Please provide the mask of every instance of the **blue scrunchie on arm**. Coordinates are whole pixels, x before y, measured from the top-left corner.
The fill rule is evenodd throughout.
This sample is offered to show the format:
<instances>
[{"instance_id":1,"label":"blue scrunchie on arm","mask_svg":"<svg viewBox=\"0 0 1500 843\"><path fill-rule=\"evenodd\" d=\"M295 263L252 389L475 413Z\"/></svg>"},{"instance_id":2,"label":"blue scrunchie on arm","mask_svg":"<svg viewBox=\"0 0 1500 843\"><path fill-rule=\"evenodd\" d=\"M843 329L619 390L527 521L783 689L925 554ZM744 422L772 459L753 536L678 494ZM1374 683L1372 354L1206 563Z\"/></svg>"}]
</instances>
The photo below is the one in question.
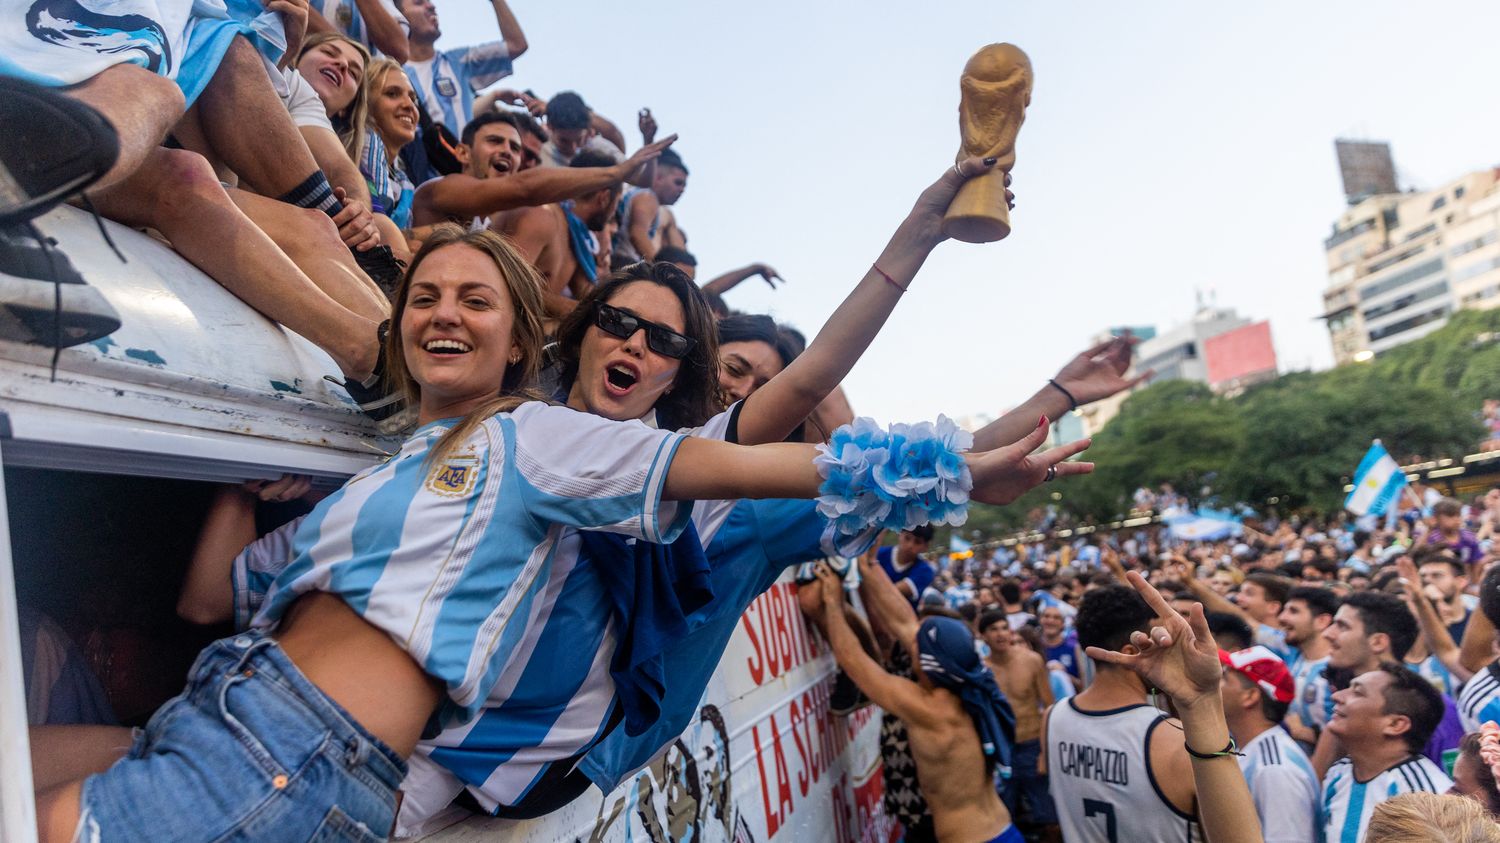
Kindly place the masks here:
<instances>
[{"instance_id":1,"label":"blue scrunchie on arm","mask_svg":"<svg viewBox=\"0 0 1500 843\"><path fill-rule=\"evenodd\" d=\"M824 481L819 488L818 511L832 523L838 536L854 535L875 525L891 529L908 530L927 523L957 526L966 522L972 478L962 454L972 446L973 436L943 415L935 423L925 422L915 425L895 424L884 430L870 418L862 417L835 430L829 443L818 445L819 454L813 461Z\"/></svg>"}]
</instances>

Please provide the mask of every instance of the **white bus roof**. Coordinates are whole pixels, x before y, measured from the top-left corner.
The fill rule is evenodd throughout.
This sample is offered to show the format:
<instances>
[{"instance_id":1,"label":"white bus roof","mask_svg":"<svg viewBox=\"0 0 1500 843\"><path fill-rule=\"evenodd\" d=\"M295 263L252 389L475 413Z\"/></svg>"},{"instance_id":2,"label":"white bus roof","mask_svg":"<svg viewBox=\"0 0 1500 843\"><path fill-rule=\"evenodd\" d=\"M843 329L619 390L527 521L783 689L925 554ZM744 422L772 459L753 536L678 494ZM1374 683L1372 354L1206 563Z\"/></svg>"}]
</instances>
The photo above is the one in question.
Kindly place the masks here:
<instances>
[{"instance_id":1,"label":"white bus roof","mask_svg":"<svg viewBox=\"0 0 1500 843\"><path fill-rule=\"evenodd\" d=\"M38 220L38 226L118 311L123 326L108 337L61 351L53 379L51 349L0 340L0 410L4 415L5 457L7 464L210 480L239 480L291 471L332 479L355 473L392 450L395 440L382 440L342 388L323 379L341 375L330 357L304 339L265 318L154 237L108 221L103 223L127 260L123 264L88 213L63 206Z\"/></svg>"}]
</instances>

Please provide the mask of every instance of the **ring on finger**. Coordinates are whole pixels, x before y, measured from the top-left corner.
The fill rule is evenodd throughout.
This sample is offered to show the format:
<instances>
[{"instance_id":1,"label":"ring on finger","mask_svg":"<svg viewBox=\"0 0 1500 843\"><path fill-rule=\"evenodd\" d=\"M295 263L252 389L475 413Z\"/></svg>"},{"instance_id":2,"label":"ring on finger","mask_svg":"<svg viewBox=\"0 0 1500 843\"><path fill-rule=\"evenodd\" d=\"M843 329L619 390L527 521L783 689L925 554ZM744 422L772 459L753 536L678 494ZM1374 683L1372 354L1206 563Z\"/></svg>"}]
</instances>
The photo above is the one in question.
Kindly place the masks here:
<instances>
[{"instance_id":1,"label":"ring on finger","mask_svg":"<svg viewBox=\"0 0 1500 843\"><path fill-rule=\"evenodd\" d=\"M1057 465L1049 465L1044 476L1044 482L1049 482L1056 479L1057 475Z\"/></svg>"},{"instance_id":2,"label":"ring on finger","mask_svg":"<svg viewBox=\"0 0 1500 843\"><path fill-rule=\"evenodd\" d=\"M959 163L955 163L954 168L955 173L961 178L966 178L966 175L962 168L962 162L957 162Z\"/></svg>"}]
</instances>

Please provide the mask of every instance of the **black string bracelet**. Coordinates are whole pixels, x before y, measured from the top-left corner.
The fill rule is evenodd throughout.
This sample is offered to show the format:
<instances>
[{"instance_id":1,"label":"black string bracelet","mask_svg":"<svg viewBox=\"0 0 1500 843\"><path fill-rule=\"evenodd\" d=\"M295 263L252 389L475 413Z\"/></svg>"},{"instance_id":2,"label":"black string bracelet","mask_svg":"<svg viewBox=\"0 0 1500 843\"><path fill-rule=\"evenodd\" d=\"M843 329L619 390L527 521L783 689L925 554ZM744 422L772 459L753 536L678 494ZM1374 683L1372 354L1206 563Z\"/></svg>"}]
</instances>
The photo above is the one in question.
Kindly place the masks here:
<instances>
[{"instance_id":1,"label":"black string bracelet","mask_svg":"<svg viewBox=\"0 0 1500 843\"><path fill-rule=\"evenodd\" d=\"M1070 405L1070 411L1078 409L1078 402L1071 392L1062 386L1054 379L1049 379L1048 384L1056 389L1066 397Z\"/></svg>"},{"instance_id":2,"label":"black string bracelet","mask_svg":"<svg viewBox=\"0 0 1500 843\"><path fill-rule=\"evenodd\" d=\"M1218 752L1208 753L1201 753L1196 751L1184 742L1184 748L1192 757L1205 760L1211 760L1215 758L1230 756L1242 756L1245 754L1238 751L1237 745L1231 736L1227 746L1222 750Z\"/></svg>"}]
</instances>

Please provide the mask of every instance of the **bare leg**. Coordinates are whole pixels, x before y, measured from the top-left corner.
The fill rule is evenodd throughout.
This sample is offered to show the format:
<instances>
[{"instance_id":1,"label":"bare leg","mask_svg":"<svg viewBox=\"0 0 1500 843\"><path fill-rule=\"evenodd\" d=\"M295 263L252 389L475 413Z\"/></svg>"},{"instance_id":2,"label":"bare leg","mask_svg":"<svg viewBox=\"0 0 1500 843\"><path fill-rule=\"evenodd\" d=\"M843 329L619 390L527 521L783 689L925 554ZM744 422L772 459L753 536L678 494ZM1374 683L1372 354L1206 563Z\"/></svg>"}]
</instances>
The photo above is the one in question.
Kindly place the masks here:
<instances>
[{"instance_id":1,"label":"bare leg","mask_svg":"<svg viewBox=\"0 0 1500 843\"><path fill-rule=\"evenodd\" d=\"M66 94L91 106L104 115L120 136L120 156L114 167L91 190L96 192L118 183L136 171L182 115L185 103L181 91L174 82L134 65L118 64L77 86L65 90Z\"/></svg>"},{"instance_id":2,"label":"bare leg","mask_svg":"<svg viewBox=\"0 0 1500 843\"><path fill-rule=\"evenodd\" d=\"M212 79L194 105L204 138L226 165L237 174L245 185L266 196L279 197L294 189L319 168L270 81L264 63L254 48L242 37L236 36Z\"/></svg>"},{"instance_id":3,"label":"bare leg","mask_svg":"<svg viewBox=\"0 0 1500 843\"><path fill-rule=\"evenodd\" d=\"M390 305L380 289L362 272L341 240L332 219L320 211L305 209L234 188L227 193L242 212L274 241L297 266L328 296L352 312L377 323L389 317Z\"/></svg>"},{"instance_id":4,"label":"bare leg","mask_svg":"<svg viewBox=\"0 0 1500 843\"><path fill-rule=\"evenodd\" d=\"M58 726L34 726L28 729L32 759L33 787L39 792L60 784L82 778L107 769L128 752L133 742L133 734L129 727L89 725L62 725Z\"/></svg>"},{"instance_id":5,"label":"bare leg","mask_svg":"<svg viewBox=\"0 0 1500 843\"><path fill-rule=\"evenodd\" d=\"M165 235L180 254L261 313L308 339L331 356L347 378L362 380L371 374L378 354L376 332L378 322L350 311L320 289L258 228L230 201L205 159L193 152L156 148L142 167L130 178L94 199L103 215L127 224L153 227Z\"/></svg>"}]
</instances>

